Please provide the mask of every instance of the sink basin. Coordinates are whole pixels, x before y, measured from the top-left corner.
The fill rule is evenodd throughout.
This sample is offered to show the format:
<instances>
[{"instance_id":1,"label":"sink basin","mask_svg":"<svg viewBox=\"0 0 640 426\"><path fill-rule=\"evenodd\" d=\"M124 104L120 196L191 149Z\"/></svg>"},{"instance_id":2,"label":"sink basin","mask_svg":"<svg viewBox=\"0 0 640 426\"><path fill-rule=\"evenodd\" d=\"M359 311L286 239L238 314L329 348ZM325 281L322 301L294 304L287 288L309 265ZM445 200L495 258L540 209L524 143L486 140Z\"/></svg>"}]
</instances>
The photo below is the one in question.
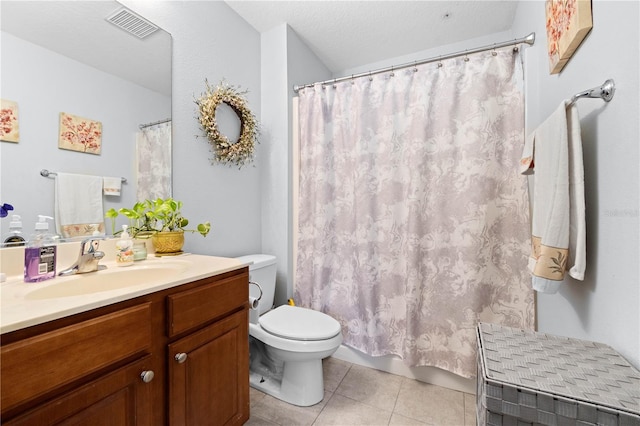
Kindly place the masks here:
<instances>
[{"instance_id":1,"label":"sink basin","mask_svg":"<svg viewBox=\"0 0 640 426\"><path fill-rule=\"evenodd\" d=\"M135 265L127 267L110 266L105 270L84 274L79 274L67 277L58 277L48 285L27 293L25 298L37 300L85 295L137 286L143 284L163 283L172 281L172 278L188 270L189 262L172 261L154 265Z\"/></svg>"}]
</instances>

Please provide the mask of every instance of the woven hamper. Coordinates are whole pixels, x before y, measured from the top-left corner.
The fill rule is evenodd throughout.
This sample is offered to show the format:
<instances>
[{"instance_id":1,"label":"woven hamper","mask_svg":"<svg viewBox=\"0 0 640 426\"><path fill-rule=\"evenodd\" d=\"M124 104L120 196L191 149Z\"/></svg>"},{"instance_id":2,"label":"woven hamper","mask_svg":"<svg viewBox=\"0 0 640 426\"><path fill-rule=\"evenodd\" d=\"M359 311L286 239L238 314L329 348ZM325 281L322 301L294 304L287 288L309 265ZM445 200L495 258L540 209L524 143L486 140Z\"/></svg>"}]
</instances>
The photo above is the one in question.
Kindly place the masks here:
<instances>
[{"instance_id":1,"label":"woven hamper","mask_svg":"<svg viewBox=\"0 0 640 426\"><path fill-rule=\"evenodd\" d=\"M640 426L640 373L612 348L603 344L528 331L485 323L480 323L477 328L478 361L476 413L478 425L555 425L569 425Z\"/></svg>"}]
</instances>

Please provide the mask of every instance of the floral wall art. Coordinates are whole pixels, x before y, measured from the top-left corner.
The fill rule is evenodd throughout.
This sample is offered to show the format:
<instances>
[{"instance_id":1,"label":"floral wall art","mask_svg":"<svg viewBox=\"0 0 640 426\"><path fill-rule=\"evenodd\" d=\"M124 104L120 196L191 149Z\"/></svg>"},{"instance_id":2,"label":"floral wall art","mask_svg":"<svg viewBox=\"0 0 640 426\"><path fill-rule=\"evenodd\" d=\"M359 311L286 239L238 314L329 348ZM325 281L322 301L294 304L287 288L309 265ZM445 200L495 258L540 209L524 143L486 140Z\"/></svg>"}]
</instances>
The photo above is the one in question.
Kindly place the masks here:
<instances>
[{"instance_id":1,"label":"floral wall art","mask_svg":"<svg viewBox=\"0 0 640 426\"><path fill-rule=\"evenodd\" d=\"M61 112L60 114L59 137L59 148L64 149L99 155L101 152L102 123L101 122Z\"/></svg>"},{"instance_id":2,"label":"floral wall art","mask_svg":"<svg viewBox=\"0 0 640 426\"><path fill-rule=\"evenodd\" d=\"M16 102L3 99L0 102L0 140L8 142L12 142L17 143L19 140L18 106Z\"/></svg>"},{"instance_id":3,"label":"floral wall art","mask_svg":"<svg viewBox=\"0 0 640 426\"><path fill-rule=\"evenodd\" d=\"M592 28L592 21L591 0L546 0L546 23L548 52L550 67L550 74L556 74L560 72L572 56L578 47Z\"/></svg>"}]
</instances>

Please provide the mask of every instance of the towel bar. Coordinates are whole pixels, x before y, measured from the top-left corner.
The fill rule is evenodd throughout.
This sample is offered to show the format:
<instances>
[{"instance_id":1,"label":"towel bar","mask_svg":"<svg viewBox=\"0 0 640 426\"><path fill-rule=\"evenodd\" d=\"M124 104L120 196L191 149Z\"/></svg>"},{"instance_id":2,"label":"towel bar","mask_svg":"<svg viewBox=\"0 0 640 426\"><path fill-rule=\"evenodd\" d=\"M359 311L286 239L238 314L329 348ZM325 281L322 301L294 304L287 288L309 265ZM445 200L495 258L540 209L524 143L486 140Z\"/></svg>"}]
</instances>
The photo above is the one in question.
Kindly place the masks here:
<instances>
[{"instance_id":1,"label":"towel bar","mask_svg":"<svg viewBox=\"0 0 640 426\"><path fill-rule=\"evenodd\" d=\"M611 101L614 95L615 91L615 82L611 79L607 79L601 86L597 87L575 94L571 99L570 104L574 103L580 98L600 98L607 102Z\"/></svg>"},{"instance_id":2,"label":"towel bar","mask_svg":"<svg viewBox=\"0 0 640 426\"><path fill-rule=\"evenodd\" d=\"M57 173L55 172L50 172L50 171L46 169L42 169L40 172L41 176L46 177L52 177L57 176ZM125 183L127 182L127 179L123 177L121 177L122 182Z\"/></svg>"}]
</instances>

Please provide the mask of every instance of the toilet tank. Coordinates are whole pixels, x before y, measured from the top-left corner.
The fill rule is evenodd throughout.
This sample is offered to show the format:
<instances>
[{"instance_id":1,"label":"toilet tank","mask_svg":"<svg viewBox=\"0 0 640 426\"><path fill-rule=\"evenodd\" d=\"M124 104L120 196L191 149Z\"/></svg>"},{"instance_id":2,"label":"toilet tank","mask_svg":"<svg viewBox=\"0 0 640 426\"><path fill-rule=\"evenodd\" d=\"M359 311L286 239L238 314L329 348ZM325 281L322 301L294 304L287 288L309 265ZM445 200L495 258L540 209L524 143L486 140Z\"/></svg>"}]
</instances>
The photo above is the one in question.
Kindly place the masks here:
<instances>
[{"instance_id":1,"label":"toilet tank","mask_svg":"<svg viewBox=\"0 0 640 426\"><path fill-rule=\"evenodd\" d=\"M254 254L237 258L240 262L249 264L249 281L258 283L262 289L263 293L259 303L258 312L260 316L271 309L274 303L277 264L275 256L263 254ZM249 284L249 296L257 298L260 296L260 291L254 284Z\"/></svg>"}]
</instances>

